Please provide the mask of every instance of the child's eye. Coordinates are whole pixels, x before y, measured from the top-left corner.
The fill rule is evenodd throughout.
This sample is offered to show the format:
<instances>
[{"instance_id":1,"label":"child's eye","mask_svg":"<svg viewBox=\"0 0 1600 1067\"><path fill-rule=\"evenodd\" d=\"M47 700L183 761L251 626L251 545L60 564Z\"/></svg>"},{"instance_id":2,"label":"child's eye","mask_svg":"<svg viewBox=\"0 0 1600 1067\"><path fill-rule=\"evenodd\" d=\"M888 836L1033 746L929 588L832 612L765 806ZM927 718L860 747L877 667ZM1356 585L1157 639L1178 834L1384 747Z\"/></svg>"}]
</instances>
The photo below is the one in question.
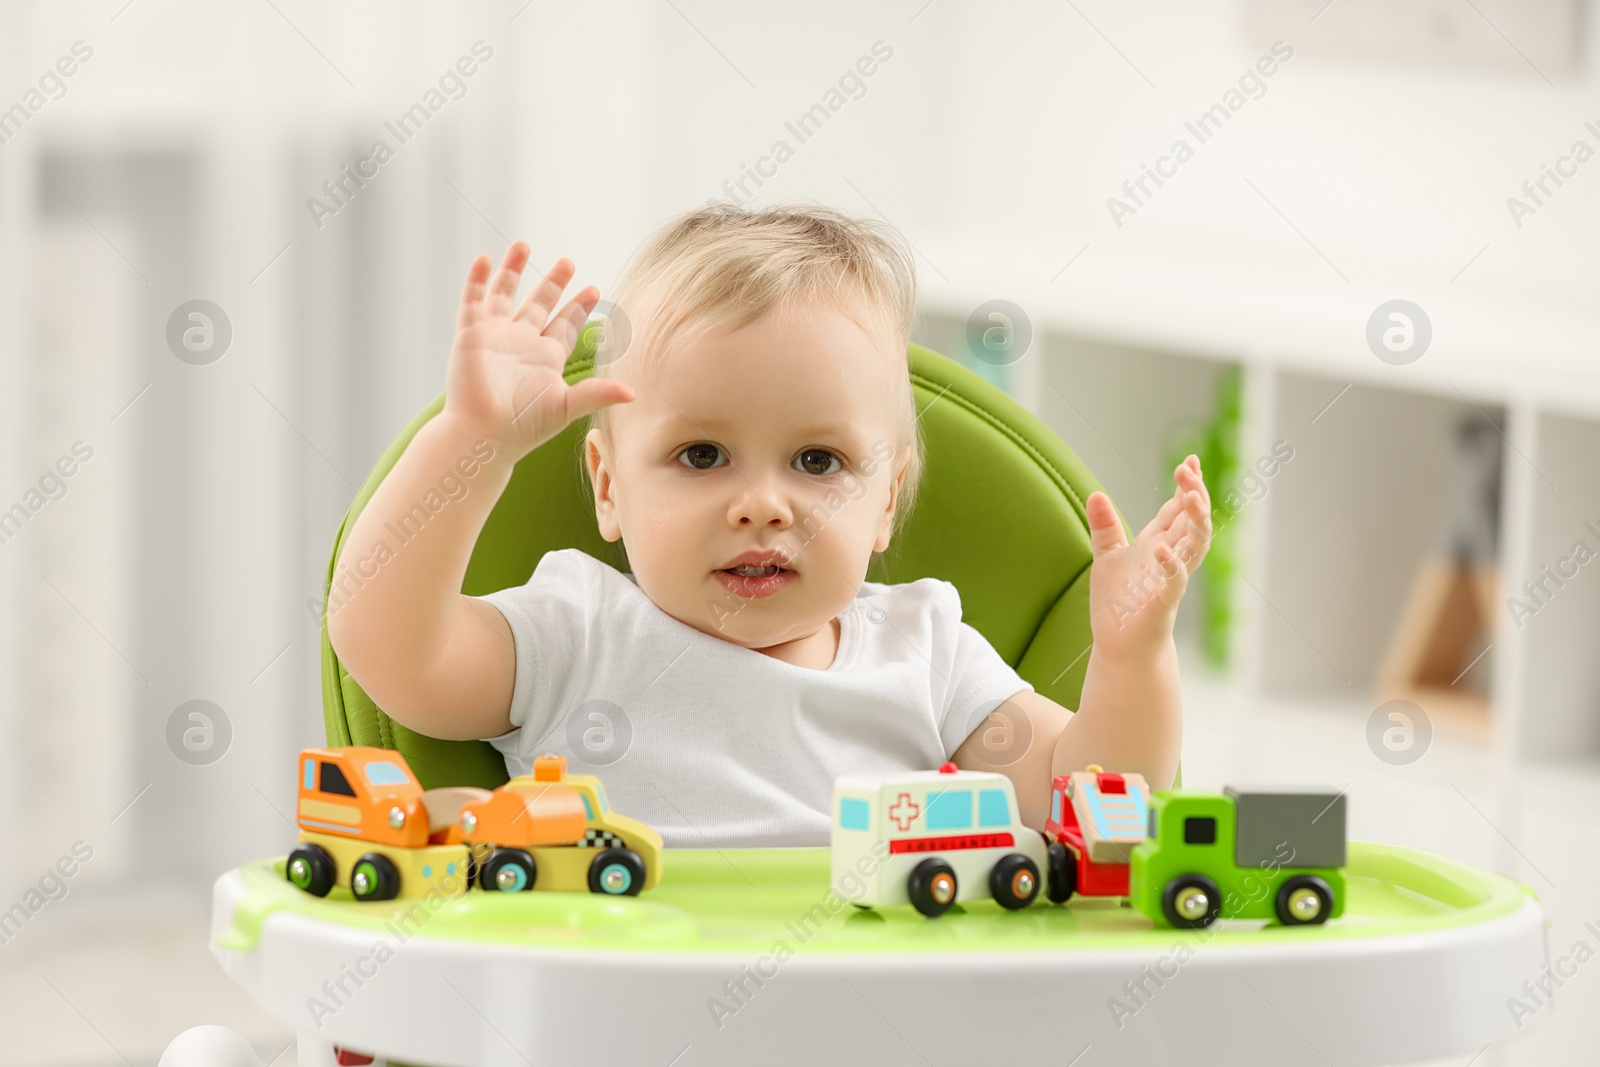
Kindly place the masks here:
<instances>
[{"instance_id":1,"label":"child's eye","mask_svg":"<svg viewBox=\"0 0 1600 1067\"><path fill-rule=\"evenodd\" d=\"M687 447L680 452L678 458L684 465L697 470L708 470L721 465L719 461L726 460L717 446L707 443L697 443Z\"/></svg>"},{"instance_id":2,"label":"child's eye","mask_svg":"<svg viewBox=\"0 0 1600 1067\"><path fill-rule=\"evenodd\" d=\"M807 449L797 456L794 465L798 469L814 475L826 475L836 473L843 467L838 455L823 449Z\"/></svg>"}]
</instances>

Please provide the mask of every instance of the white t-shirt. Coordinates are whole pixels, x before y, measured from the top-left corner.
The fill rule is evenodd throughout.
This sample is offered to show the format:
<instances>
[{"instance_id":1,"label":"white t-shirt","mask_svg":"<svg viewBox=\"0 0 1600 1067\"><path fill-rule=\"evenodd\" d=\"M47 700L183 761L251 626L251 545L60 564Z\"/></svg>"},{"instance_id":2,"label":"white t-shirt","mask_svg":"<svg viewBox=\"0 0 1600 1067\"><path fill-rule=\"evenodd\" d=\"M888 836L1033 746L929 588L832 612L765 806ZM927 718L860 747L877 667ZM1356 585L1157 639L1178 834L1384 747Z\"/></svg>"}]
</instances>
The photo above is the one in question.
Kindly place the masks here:
<instances>
[{"instance_id":1,"label":"white t-shirt","mask_svg":"<svg viewBox=\"0 0 1600 1067\"><path fill-rule=\"evenodd\" d=\"M527 584L484 596L504 614L515 637L516 661L510 732L489 741L503 754L510 774L528 774L535 755L564 754L571 771L599 775L614 810L655 827L669 847L815 846L828 844L833 780L847 773L937 768L1000 702L1031 687L962 616L958 590L935 577L902 584L865 583L840 616L839 652L827 670L796 666L692 628L654 605L634 579L574 548L544 554Z\"/></svg>"}]
</instances>

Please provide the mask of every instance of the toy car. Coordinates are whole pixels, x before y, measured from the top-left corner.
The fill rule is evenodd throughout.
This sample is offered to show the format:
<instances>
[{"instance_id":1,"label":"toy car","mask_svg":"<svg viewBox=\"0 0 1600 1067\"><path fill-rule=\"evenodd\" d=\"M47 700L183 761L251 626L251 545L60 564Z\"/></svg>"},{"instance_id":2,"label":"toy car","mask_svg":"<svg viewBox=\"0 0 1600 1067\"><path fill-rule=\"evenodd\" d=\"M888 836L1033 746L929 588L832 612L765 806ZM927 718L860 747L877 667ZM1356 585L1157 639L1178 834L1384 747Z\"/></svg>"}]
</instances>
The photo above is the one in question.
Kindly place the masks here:
<instances>
[{"instance_id":1,"label":"toy car","mask_svg":"<svg viewBox=\"0 0 1600 1067\"><path fill-rule=\"evenodd\" d=\"M1054 903L1064 903L1073 895L1127 897L1129 881L1129 860L1132 849L1145 839L1148 817L1149 788L1142 775L1135 773L1119 774L1104 771L1093 763L1085 770L1053 779L1049 814L1044 829L1049 845L1047 898Z\"/></svg>"},{"instance_id":2,"label":"toy car","mask_svg":"<svg viewBox=\"0 0 1600 1067\"><path fill-rule=\"evenodd\" d=\"M831 884L836 896L862 907L881 908L910 902L925 917L939 917L958 901L992 899L1006 909L1021 909L1037 898L1047 857L1044 835L1021 823L1011 781L1001 773L960 771L952 761L933 771L844 776L836 781L832 797Z\"/></svg>"},{"instance_id":3,"label":"toy car","mask_svg":"<svg viewBox=\"0 0 1600 1067\"><path fill-rule=\"evenodd\" d=\"M286 859L285 876L293 885L315 896L325 896L337 885L345 885L359 902L421 897L434 888L455 896L470 884L470 854L457 825L462 804L489 796L488 791L461 787L424 791L400 753L373 747L308 748L301 753L297 813L299 842Z\"/></svg>"},{"instance_id":4,"label":"toy car","mask_svg":"<svg viewBox=\"0 0 1600 1067\"><path fill-rule=\"evenodd\" d=\"M1226 789L1222 795L1192 790L1158 790L1149 801L1149 838L1134 848L1130 858L1130 902L1154 922L1182 928L1205 928L1219 918L1275 918L1285 926L1323 923L1342 914L1345 902L1346 808L1344 793L1313 789Z\"/></svg>"},{"instance_id":5,"label":"toy car","mask_svg":"<svg viewBox=\"0 0 1600 1067\"><path fill-rule=\"evenodd\" d=\"M612 895L635 895L658 884L662 867L663 842L659 834L642 822L611 812L602 783L594 776L568 773L564 756L547 755L536 758L531 775L517 776L495 791L462 807L460 817L461 837L473 851L480 886L485 890L511 892L539 889L587 891Z\"/></svg>"}]
</instances>

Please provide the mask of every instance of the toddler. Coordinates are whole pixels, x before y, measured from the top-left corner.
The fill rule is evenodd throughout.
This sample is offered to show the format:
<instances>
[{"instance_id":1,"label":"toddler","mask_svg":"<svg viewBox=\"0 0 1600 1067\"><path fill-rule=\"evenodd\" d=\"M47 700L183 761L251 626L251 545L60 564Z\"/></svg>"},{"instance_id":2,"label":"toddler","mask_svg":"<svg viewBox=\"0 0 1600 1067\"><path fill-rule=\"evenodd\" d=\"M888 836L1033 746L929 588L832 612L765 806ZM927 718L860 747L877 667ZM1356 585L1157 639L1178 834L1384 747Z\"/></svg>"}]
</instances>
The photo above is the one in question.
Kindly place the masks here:
<instances>
[{"instance_id":1,"label":"toddler","mask_svg":"<svg viewBox=\"0 0 1600 1067\"><path fill-rule=\"evenodd\" d=\"M614 808L656 827L669 847L826 845L832 782L844 773L957 766L1006 773L1014 783L1024 823L1043 826L1051 778L1091 764L1144 774L1153 789L1172 784L1182 739L1179 676L1171 629L1178 604L1210 541L1210 501L1194 455L1175 469L1175 493L1130 545L1108 497L1096 492L1086 501L1094 554L1090 594L1094 640L1076 713L1036 693L963 618L955 586L932 577L898 585L864 581L871 557L886 550L914 497L923 462L907 355L916 286L908 248L891 228L816 206L753 210L716 205L675 218L640 250L621 283L593 377L568 387L562 367L600 294L590 285L556 310L575 268L565 257L516 301L530 248L515 241L492 276L487 255L473 260L461 299L443 410L419 430L351 528L346 555L365 553L448 472L473 468L472 491L436 514L328 619L330 641L356 682L398 723L434 738L491 740L515 775L546 751L603 776ZM572 548L545 554L526 585L475 598L458 592L475 541L518 460L580 417L590 420L582 455L601 536L624 546L627 574Z\"/></svg>"}]
</instances>

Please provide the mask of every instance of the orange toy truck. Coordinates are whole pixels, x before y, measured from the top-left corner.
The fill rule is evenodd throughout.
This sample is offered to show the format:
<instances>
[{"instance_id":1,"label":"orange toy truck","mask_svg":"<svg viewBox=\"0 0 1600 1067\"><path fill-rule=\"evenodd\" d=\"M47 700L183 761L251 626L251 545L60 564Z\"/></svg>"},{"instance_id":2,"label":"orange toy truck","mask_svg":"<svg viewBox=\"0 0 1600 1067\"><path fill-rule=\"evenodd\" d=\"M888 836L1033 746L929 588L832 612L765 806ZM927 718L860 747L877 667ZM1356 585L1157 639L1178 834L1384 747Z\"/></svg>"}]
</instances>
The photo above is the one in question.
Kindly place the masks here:
<instances>
[{"instance_id":1,"label":"orange toy truck","mask_svg":"<svg viewBox=\"0 0 1600 1067\"><path fill-rule=\"evenodd\" d=\"M459 814L464 804L490 797L489 790L457 787L424 791L400 753L374 747L308 748L301 753L297 813L299 841L286 860L285 876L293 885L316 896L325 896L337 885L346 886L358 901L422 897L435 888L454 896L465 890L472 880L471 855L459 828Z\"/></svg>"}]
</instances>

